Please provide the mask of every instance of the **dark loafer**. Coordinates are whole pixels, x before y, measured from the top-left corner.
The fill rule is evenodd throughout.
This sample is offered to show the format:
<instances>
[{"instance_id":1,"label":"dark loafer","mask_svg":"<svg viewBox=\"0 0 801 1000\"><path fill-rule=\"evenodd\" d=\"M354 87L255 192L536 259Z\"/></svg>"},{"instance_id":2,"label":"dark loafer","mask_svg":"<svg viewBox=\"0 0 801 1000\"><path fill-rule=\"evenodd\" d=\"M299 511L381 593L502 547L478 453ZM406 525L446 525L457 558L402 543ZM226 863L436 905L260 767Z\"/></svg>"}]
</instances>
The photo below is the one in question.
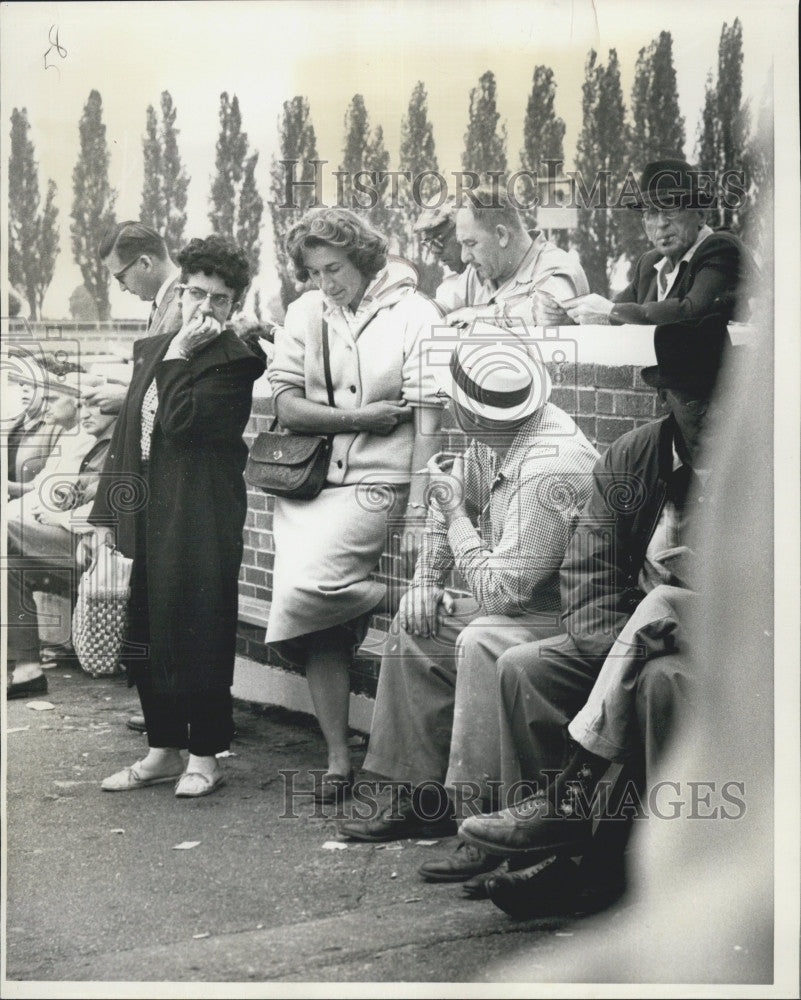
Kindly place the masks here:
<instances>
[{"instance_id":1,"label":"dark loafer","mask_svg":"<svg viewBox=\"0 0 801 1000\"><path fill-rule=\"evenodd\" d=\"M42 674L26 681L12 682L7 685L6 695L7 699L15 699L48 693L48 683L46 675Z\"/></svg>"},{"instance_id":2,"label":"dark loafer","mask_svg":"<svg viewBox=\"0 0 801 1000\"><path fill-rule=\"evenodd\" d=\"M324 805L337 804L344 800L351 791L354 783L354 772L352 768L347 776L331 772L324 774L319 783L315 785L314 798L315 803Z\"/></svg>"},{"instance_id":3,"label":"dark loafer","mask_svg":"<svg viewBox=\"0 0 801 1000\"><path fill-rule=\"evenodd\" d=\"M432 819L419 815L415 810L411 797L401 796L395 804L390 806L375 819L355 819L344 821L339 824L339 831L342 835L358 840L373 842L379 842L418 837L428 838L450 836L455 833L456 825L453 816L448 816Z\"/></svg>"},{"instance_id":4,"label":"dark loafer","mask_svg":"<svg viewBox=\"0 0 801 1000\"><path fill-rule=\"evenodd\" d=\"M497 869L503 863L503 858L486 852L464 841L460 841L453 852L446 857L428 861L418 867L418 873L426 882L457 882L469 880L477 876Z\"/></svg>"}]
</instances>

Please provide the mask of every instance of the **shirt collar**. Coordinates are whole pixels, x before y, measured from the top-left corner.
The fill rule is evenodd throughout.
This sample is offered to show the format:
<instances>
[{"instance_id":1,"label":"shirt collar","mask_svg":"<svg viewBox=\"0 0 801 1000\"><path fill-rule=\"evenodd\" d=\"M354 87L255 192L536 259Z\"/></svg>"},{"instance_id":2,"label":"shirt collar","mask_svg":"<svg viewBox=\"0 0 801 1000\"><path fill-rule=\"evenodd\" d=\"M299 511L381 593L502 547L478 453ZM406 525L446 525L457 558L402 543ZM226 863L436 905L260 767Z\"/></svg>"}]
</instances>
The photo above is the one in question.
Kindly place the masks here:
<instances>
[{"instance_id":1,"label":"shirt collar","mask_svg":"<svg viewBox=\"0 0 801 1000\"><path fill-rule=\"evenodd\" d=\"M157 309L161 304L169 288L176 279L177 275L173 272L165 281L158 290L154 298L154 305Z\"/></svg>"},{"instance_id":2,"label":"shirt collar","mask_svg":"<svg viewBox=\"0 0 801 1000\"><path fill-rule=\"evenodd\" d=\"M705 224L700 229L696 240L675 265L675 267L671 266L670 261L667 257L663 257L654 264L654 269L661 275L664 273L666 276L679 268L682 262L689 261L697 251L700 246L709 236L713 235L713 231L709 226Z\"/></svg>"}]
</instances>

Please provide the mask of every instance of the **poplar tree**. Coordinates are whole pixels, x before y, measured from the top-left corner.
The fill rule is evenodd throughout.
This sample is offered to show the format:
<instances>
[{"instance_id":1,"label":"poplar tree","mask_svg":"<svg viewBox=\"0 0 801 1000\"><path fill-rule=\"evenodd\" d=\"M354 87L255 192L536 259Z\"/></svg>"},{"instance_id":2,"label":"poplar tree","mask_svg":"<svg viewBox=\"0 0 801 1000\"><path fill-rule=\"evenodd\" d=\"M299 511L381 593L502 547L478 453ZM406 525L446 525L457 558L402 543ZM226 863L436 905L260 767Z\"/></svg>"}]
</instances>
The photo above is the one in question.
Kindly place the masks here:
<instances>
[{"instance_id":1,"label":"poplar tree","mask_svg":"<svg viewBox=\"0 0 801 1000\"><path fill-rule=\"evenodd\" d=\"M491 71L487 71L480 77L478 86L470 90L468 127L464 137L465 148L462 154L462 164L464 169L482 173L489 171L505 173L507 169L506 142L506 124L499 124L500 116L496 106L496 83L494 75Z\"/></svg>"},{"instance_id":2,"label":"poplar tree","mask_svg":"<svg viewBox=\"0 0 801 1000\"><path fill-rule=\"evenodd\" d=\"M272 159L270 173L270 207L276 263L281 287L281 298L284 308L298 296L299 292L291 263L286 255L285 242L290 229L315 202L315 190L310 185L315 179L314 161L318 159L315 131L311 120L309 103L305 97L298 95L284 103L279 124L279 156ZM287 179L307 183L287 189Z\"/></svg>"},{"instance_id":3,"label":"poplar tree","mask_svg":"<svg viewBox=\"0 0 801 1000\"><path fill-rule=\"evenodd\" d=\"M344 118L345 132L342 161L339 168L341 200L343 206L366 214L371 224L390 240L397 226L396 213L393 207L386 204L386 195L389 184L389 177L380 178L389 168L389 154L385 147L382 126L378 125L372 131L363 96L357 93L350 102ZM375 175L371 177L363 176L359 182L365 190L360 191L354 182L360 171Z\"/></svg>"},{"instance_id":4,"label":"poplar tree","mask_svg":"<svg viewBox=\"0 0 801 1000\"><path fill-rule=\"evenodd\" d=\"M747 191L752 186L748 176L746 151L750 132L750 111L742 96L742 79L743 57L741 22L736 18L731 26L724 22L719 41L717 79L714 84L710 73L707 82L704 106L698 138L698 156L700 169L714 171L718 206L712 217L713 224L740 231L744 206L741 202L740 189Z\"/></svg>"},{"instance_id":5,"label":"poplar tree","mask_svg":"<svg viewBox=\"0 0 801 1000\"><path fill-rule=\"evenodd\" d=\"M555 114L554 103L556 85L552 68L539 65L534 68L531 89L527 103L524 125L524 144L520 154L521 169L535 175L540 180L549 174L542 161L548 160L564 162L563 142L565 131L565 122ZM519 202L533 204L538 192L532 180L526 177L521 179L515 193ZM529 221L532 226L536 219L536 206L527 213Z\"/></svg>"},{"instance_id":6,"label":"poplar tree","mask_svg":"<svg viewBox=\"0 0 801 1000\"><path fill-rule=\"evenodd\" d=\"M256 172L258 153L248 154L248 136L242 129L242 119L237 95L230 98L226 91L220 97L220 130L216 147L216 174L212 183L209 218L215 233L231 239L242 247L249 259L254 276L259 264L261 244L260 233L263 210L263 201L256 186Z\"/></svg>"},{"instance_id":7,"label":"poplar tree","mask_svg":"<svg viewBox=\"0 0 801 1000\"><path fill-rule=\"evenodd\" d=\"M585 68L585 78L582 90L582 128L577 144L576 166L577 182L577 197L579 205L577 236L578 249L591 289L605 295L609 295L609 271L622 250L614 213L623 210L606 207L615 200L616 191L626 172L626 151L628 137L617 53L611 48L606 67L599 64L595 50L590 51Z\"/></svg>"},{"instance_id":8,"label":"poplar tree","mask_svg":"<svg viewBox=\"0 0 801 1000\"><path fill-rule=\"evenodd\" d=\"M443 278L443 270L437 262L427 260L420 241L412 229L424 205L439 198L442 193L438 181L432 176L425 177L426 172L434 173L439 171L432 125L428 117L426 90L422 82L418 81L412 92L406 114L402 117L399 165L399 170L410 174L411 180L400 180L400 202L397 233L400 253L415 263L420 274L420 288L432 295ZM422 178L416 185L415 178Z\"/></svg>"},{"instance_id":9,"label":"poplar tree","mask_svg":"<svg viewBox=\"0 0 801 1000\"><path fill-rule=\"evenodd\" d=\"M106 128L102 119L102 99L98 91L92 90L85 105L79 126L80 152L73 173L73 188L72 223L70 228L73 256L82 274L84 285L96 303L99 320L109 320L110 310L108 289L110 276L98 256L98 247L107 229L115 224L114 206L116 195L109 182L108 171L110 158L106 140Z\"/></svg>"},{"instance_id":10,"label":"poplar tree","mask_svg":"<svg viewBox=\"0 0 801 1000\"><path fill-rule=\"evenodd\" d=\"M24 294L28 302L31 320L40 318L43 299L52 279L59 248L57 221L58 211L55 205L56 185L52 180L48 180L45 202L41 212L38 171L33 144L29 136L30 127L26 109L13 108L11 119L11 140L9 164L8 208L9 214L8 231L9 279L13 287Z\"/></svg>"}]
</instances>

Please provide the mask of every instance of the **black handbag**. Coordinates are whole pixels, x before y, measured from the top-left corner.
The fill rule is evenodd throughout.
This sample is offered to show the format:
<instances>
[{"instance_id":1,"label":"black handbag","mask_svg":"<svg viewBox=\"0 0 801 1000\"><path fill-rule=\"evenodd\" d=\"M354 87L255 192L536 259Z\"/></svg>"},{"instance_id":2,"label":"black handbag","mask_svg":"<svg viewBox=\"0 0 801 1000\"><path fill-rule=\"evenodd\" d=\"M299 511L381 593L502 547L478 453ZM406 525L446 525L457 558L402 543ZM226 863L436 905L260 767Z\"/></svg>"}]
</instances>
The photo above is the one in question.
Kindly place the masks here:
<instances>
[{"instance_id":1,"label":"black handbag","mask_svg":"<svg viewBox=\"0 0 801 1000\"><path fill-rule=\"evenodd\" d=\"M251 447L244 474L247 483L275 496L292 499L312 499L320 493L325 481L330 460L332 445L332 435L299 434L285 431L275 431L279 421L275 418L269 431L258 434ZM334 399L330 367L328 325L323 319L322 340L324 371L329 405L334 407Z\"/></svg>"}]
</instances>

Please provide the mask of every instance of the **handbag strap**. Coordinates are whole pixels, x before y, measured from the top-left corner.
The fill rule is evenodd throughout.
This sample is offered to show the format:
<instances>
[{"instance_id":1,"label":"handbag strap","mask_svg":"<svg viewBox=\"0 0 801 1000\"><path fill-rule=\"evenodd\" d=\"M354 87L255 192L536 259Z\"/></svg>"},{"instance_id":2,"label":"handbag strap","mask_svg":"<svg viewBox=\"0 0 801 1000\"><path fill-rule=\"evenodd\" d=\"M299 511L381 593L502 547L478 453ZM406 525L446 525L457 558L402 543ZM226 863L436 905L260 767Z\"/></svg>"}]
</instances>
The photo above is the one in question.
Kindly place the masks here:
<instances>
[{"instance_id":1,"label":"handbag strap","mask_svg":"<svg viewBox=\"0 0 801 1000\"><path fill-rule=\"evenodd\" d=\"M322 320L322 342L324 373L326 385L329 406L334 407L335 405L330 363L330 354L329 333L327 321L324 317ZM269 430L274 431L278 425L278 419L275 415ZM328 435L329 441L333 435Z\"/></svg>"},{"instance_id":2,"label":"handbag strap","mask_svg":"<svg viewBox=\"0 0 801 1000\"><path fill-rule=\"evenodd\" d=\"M327 320L323 317L322 324L322 338L323 358L325 378L329 404L332 408L335 407L330 364L330 357L329 334Z\"/></svg>"}]
</instances>

